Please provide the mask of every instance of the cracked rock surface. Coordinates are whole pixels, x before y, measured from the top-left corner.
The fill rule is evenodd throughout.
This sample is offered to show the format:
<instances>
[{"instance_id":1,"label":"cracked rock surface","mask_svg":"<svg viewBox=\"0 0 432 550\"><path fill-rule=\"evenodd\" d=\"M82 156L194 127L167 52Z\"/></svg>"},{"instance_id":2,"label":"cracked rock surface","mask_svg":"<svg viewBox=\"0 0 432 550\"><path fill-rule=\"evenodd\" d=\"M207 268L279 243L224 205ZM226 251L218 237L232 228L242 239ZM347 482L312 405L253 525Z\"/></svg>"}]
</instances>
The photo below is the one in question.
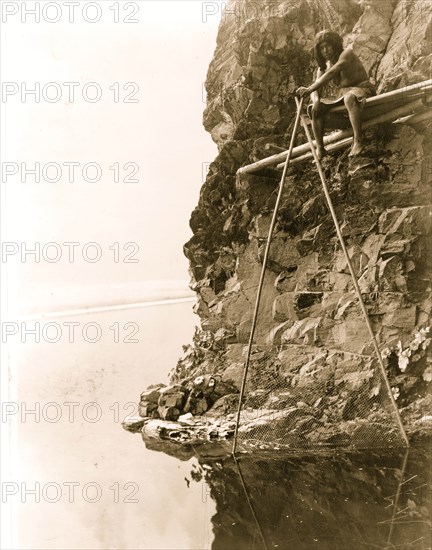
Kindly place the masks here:
<instances>
[{"instance_id":1,"label":"cracked rock surface","mask_svg":"<svg viewBox=\"0 0 432 550\"><path fill-rule=\"evenodd\" d=\"M201 326L172 373L171 381L176 390L170 390L164 404L150 400L149 393L141 398L141 415L171 421L188 412L203 419L207 414L230 415L236 410L265 243L281 173L269 169L252 175L235 175L238 168L270 155L264 146L269 142L287 149L295 115L294 90L313 81L314 62L311 55L314 35L326 25L339 32L361 59L380 93L431 78L431 4L398 0L326 0L321 2L280 0L256 10L256 2L244 0L241 16L236 11L237 2L231 1L221 21L215 51L206 79L207 101L203 123L220 150L212 164L189 223L194 235L183 248L190 264L191 287L196 293ZM413 125L382 125L366 132L368 164L353 170L345 150L323 160L323 167L337 215L379 346L383 353L394 396L411 437L427 432L430 400L432 373L429 332L431 311L431 141L430 122ZM339 246L314 163L303 163L293 168L287 177L269 255L254 346L254 361L259 361L264 375L275 369L286 383L276 408L290 410L299 401L298 386L308 387L307 369L318 365L322 376L334 380L338 360L354 375L343 380L331 397L335 397L342 421L352 420L344 405L358 391L374 393L373 376L367 377L368 361L358 358L373 356L373 348L355 295L346 261ZM310 409L321 396L320 415L302 412L301 420L310 432L330 426L336 409L330 410L325 394L302 399ZM246 387L249 398L259 403L260 381L249 380ZM193 380L200 376L220 386L221 390L201 388ZM298 144L307 141L300 131Z\"/></svg>"}]
</instances>

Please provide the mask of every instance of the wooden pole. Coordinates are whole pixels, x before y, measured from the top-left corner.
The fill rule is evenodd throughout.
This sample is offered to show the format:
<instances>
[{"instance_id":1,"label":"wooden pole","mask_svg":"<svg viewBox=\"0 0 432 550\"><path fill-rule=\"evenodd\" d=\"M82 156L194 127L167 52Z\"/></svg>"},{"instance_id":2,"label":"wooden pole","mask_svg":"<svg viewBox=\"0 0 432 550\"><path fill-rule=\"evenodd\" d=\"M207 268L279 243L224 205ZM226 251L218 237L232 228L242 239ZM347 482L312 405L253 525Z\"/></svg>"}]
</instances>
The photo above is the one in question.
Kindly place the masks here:
<instances>
[{"instance_id":1,"label":"wooden pole","mask_svg":"<svg viewBox=\"0 0 432 550\"><path fill-rule=\"evenodd\" d=\"M279 186L279 189L268 233L259 282L256 297L254 310L246 357L242 383L240 391L233 445L231 453L235 454L242 406L250 360L255 331L257 323L260 303L266 268L273 232L279 207L283 192L286 175L299 125L303 103L303 97L299 102L296 97L297 109L297 113L291 137L290 147L289 148Z\"/></svg>"},{"instance_id":2,"label":"wooden pole","mask_svg":"<svg viewBox=\"0 0 432 550\"><path fill-rule=\"evenodd\" d=\"M399 113L397 117L408 114L410 109L425 108L421 98L417 98L402 105L393 110L377 116L364 122L362 127L366 128L382 122L388 121L387 115L391 113ZM240 168L237 172L239 174L253 173L263 168L272 167L284 161L288 151L284 151L265 158ZM324 144L326 145L340 140L352 136L352 129L348 128L331 134L324 137ZM310 147L308 143L293 148L292 155L293 159L309 151Z\"/></svg>"},{"instance_id":3,"label":"wooden pole","mask_svg":"<svg viewBox=\"0 0 432 550\"><path fill-rule=\"evenodd\" d=\"M378 105L389 102L396 101L403 98L406 96L407 100L418 95L422 95L426 92L432 90L432 80L427 80L427 81L401 88L375 96L367 99L367 103L368 107L372 107ZM342 105L333 108L331 112L343 112L346 108Z\"/></svg>"},{"instance_id":4,"label":"wooden pole","mask_svg":"<svg viewBox=\"0 0 432 550\"><path fill-rule=\"evenodd\" d=\"M380 115L363 123L363 131L375 125L390 121L411 113L419 108L425 108L420 98L410 103L403 105L396 109ZM349 129L333 134L334 136L339 135L339 140L334 146L330 146L326 149L330 152L346 147L352 143L352 137L353 133L352 129ZM298 156L292 159L291 165L297 164L309 160L313 159L312 153L310 151L310 147L309 143L301 146L305 151L305 145L308 145L309 152L302 156ZM276 165L277 170L283 168L283 163ZM326 143L325 138L324 141Z\"/></svg>"},{"instance_id":5,"label":"wooden pole","mask_svg":"<svg viewBox=\"0 0 432 550\"><path fill-rule=\"evenodd\" d=\"M267 151L272 151L275 153L282 153L286 152L286 149L283 147L281 147L271 143L267 143L264 148Z\"/></svg>"},{"instance_id":6,"label":"wooden pole","mask_svg":"<svg viewBox=\"0 0 432 550\"><path fill-rule=\"evenodd\" d=\"M421 113L412 114L407 116L402 117L394 121L393 124L415 124L427 121L432 121L432 114L430 110L428 109Z\"/></svg>"},{"instance_id":7,"label":"wooden pole","mask_svg":"<svg viewBox=\"0 0 432 550\"><path fill-rule=\"evenodd\" d=\"M308 126L303 117L301 117L301 122L312 151L313 156L321 181L324 193L335 227L337 235L349 269L353 284L373 345L388 394L395 411L397 422L406 447L410 446L408 440L392 390L389 382L380 350L370 322L369 316L365 306L360 288L351 261L340 227L322 168L316 152ZM298 99L296 98L297 105L299 105Z\"/></svg>"},{"instance_id":8,"label":"wooden pole","mask_svg":"<svg viewBox=\"0 0 432 550\"><path fill-rule=\"evenodd\" d=\"M351 145L353 141L353 137L349 137L344 139L340 141L329 145L326 149L329 153L331 153L341 149L343 149ZM291 165L294 165L314 159L311 151L301 156L295 158L291 160ZM282 169L283 163L277 165L276 169Z\"/></svg>"}]
</instances>

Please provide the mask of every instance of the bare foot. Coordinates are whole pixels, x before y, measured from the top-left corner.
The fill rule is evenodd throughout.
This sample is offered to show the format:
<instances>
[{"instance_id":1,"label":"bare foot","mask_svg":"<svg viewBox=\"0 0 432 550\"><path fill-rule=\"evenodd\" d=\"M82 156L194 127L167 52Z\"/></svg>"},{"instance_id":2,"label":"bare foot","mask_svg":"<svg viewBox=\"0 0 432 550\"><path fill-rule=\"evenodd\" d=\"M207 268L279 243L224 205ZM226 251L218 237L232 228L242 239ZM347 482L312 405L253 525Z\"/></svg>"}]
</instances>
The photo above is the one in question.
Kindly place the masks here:
<instances>
[{"instance_id":1,"label":"bare foot","mask_svg":"<svg viewBox=\"0 0 432 550\"><path fill-rule=\"evenodd\" d=\"M323 157L327 155L328 152L327 151L324 147L317 147L316 151L318 159L318 160L322 160Z\"/></svg>"},{"instance_id":2,"label":"bare foot","mask_svg":"<svg viewBox=\"0 0 432 550\"><path fill-rule=\"evenodd\" d=\"M352 157L361 154L361 153L363 149L363 143L356 141L354 141L352 145L351 152L350 150L349 156Z\"/></svg>"}]
</instances>

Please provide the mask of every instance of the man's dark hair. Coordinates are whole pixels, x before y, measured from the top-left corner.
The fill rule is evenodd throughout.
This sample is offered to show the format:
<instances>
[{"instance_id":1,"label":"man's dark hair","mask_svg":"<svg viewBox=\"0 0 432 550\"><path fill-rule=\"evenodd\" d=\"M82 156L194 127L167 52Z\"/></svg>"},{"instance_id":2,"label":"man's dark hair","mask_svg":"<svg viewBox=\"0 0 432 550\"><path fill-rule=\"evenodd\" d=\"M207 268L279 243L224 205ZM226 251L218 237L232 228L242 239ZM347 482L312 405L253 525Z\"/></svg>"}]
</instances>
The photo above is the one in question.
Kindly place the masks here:
<instances>
[{"instance_id":1,"label":"man's dark hair","mask_svg":"<svg viewBox=\"0 0 432 550\"><path fill-rule=\"evenodd\" d=\"M326 42L330 43L333 47L336 53L337 57L339 57L343 50L343 42L342 37L335 32L331 31L321 31L316 35L315 39L314 56L317 63L321 70L324 71L326 70L326 62L322 55L319 47L322 42Z\"/></svg>"}]
</instances>

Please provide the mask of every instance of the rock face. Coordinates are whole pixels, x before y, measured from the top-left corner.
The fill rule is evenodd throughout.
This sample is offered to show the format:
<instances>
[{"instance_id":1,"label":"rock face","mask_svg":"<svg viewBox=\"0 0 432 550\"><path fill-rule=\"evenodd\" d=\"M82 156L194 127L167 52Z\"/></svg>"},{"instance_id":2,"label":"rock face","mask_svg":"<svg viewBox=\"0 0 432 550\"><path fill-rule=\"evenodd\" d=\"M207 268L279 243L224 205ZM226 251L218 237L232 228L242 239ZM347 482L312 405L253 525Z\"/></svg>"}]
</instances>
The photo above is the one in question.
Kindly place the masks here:
<instances>
[{"instance_id":1,"label":"rock face","mask_svg":"<svg viewBox=\"0 0 432 550\"><path fill-rule=\"evenodd\" d=\"M200 316L202 331L196 334L194 346L189 347L172 375L175 383L191 375L218 374L239 388L266 239L281 173L270 170L253 175L235 175L238 168L270 155L263 147L269 142L287 148L295 114L294 89L311 82L315 65L311 54L314 35L324 27L336 30L361 58L380 93L431 78L431 4L396 0L372 0L363 3L352 0L283 1L260 4L248 0L228 2L218 33L216 50L206 78L207 102L203 122L219 148L190 220L193 236L183 249L190 262L191 287L197 295L196 313ZM387 124L366 132L369 166L352 171L346 152L336 154L322 163L330 191L376 337L384 353L395 395L401 408L427 396L431 367L427 353L430 348L431 270L430 123L412 126ZM266 365L275 363L292 378L301 379L301 369L315 357L323 357L322 365L342 349L347 371L355 371L359 356L373 356L373 349L353 288L346 261L338 242L314 164L308 163L293 168L287 178L269 256L255 338L254 354L266 353ZM305 137L300 134L297 143L305 143Z\"/></svg>"},{"instance_id":2,"label":"rock face","mask_svg":"<svg viewBox=\"0 0 432 550\"><path fill-rule=\"evenodd\" d=\"M238 168L270 155L264 147L268 142L288 149L295 113L294 91L312 81L315 63L311 55L315 33L327 27L338 32L360 57L379 93L431 78L431 3L400 0L283 0L264 2L230 0L221 19L216 50L206 79L207 101L203 124L218 146L219 154L212 164L189 223L194 235L183 249L190 263L191 287L197 294L196 312L202 323L173 371L169 388L151 387L141 395L139 414L147 420L130 422L151 439L169 433L166 439L188 441L222 431L226 438L232 427L230 423L214 428L214 418L224 416L232 422L241 386L256 294L280 173L269 169L253 175L237 175ZM378 368L369 335L324 196L315 165L310 162L294 166L287 176L269 254L246 388L246 400L239 432L255 439L259 448L276 448L285 441L289 446L338 445L379 446L390 433L395 445L401 443L389 394ZM368 162L353 167L345 150L324 159L323 168L348 251L403 419L410 434L423 434L431 412L429 391L432 378L430 325L431 305L431 144L430 121L414 124L385 124L365 131ZM184 421L179 429L170 423L179 419ZM296 144L307 141L301 131ZM263 426L271 427L270 433L263 433Z\"/></svg>"}]
</instances>

